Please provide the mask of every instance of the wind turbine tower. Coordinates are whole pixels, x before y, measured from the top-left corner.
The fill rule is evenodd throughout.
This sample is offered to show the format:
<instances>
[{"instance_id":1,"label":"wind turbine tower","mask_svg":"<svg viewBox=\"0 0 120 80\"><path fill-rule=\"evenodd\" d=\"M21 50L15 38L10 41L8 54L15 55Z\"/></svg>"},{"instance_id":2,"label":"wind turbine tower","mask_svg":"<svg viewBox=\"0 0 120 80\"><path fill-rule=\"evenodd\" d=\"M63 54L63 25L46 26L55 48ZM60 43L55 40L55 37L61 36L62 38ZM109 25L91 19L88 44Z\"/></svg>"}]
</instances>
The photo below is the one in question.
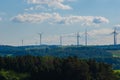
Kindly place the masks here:
<instances>
[{"instance_id":1,"label":"wind turbine tower","mask_svg":"<svg viewBox=\"0 0 120 80\"><path fill-rule=\"evenodd\" d=\"M38 33L40 40L40 46L42 42L42 33Z\"/></svg>"},{"instance_id":2,"label":"wind turbine tower","mask_svg":"<svg viewBox=\"0 0 120 80\"><path fill-rule=\"evenodd\" d=\"M23 39L22 41L22 47L23 45Z\"/></svg>"},{"instance_id":3,"label":"wind turbine tower","mask_svg":"<svg viewBox=\"0 0 120 80\"><path fill-rule=\"evenodd\" d=\"M60 36L60 46L62 46L62 36Z\"/></svg>"},{"instance_id":4,"label":"wind turbine tower","mask_svg":"<svg viewBox=\"0 0 120 80\"><path fill-rule=\"evenodd\" d=\"M116 28L114 28L114 32L112 33L114 36L114 45L117 45L117 38L118 32L117 34Z\"/></svg>"},{"instance_id":5,"label":"wind turbine tower","mask_svg":"<svg viewBox=\"0 0 120 80\"><path fill-rule=\"evenodd\" d=\"M79 32L77 32L77 46L79 46L79 39L80 37Z\"/></svg>"},{"instance_id":6,"label":"wind turbine tower","mask_svg":"<svg viewBox=\"0 0 120 80\"><path fill-rule=\"evenodd\" d=\"M88 41L87 43L88 37L88 33L86 28L85 33L85 44L87 47Z\"/></svg>"}]
</instances>

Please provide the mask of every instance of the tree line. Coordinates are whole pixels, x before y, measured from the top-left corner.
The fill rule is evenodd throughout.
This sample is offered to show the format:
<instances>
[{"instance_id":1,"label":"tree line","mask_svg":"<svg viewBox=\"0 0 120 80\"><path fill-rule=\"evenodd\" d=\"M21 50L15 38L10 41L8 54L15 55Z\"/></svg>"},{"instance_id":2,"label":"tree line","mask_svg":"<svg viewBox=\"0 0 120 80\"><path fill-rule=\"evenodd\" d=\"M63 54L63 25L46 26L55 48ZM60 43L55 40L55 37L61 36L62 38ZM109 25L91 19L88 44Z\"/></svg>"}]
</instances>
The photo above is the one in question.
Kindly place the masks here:
<instances>
[{"instance_id":1,"label":"tree line","mask_svg":"<svg viewBox=\"0 0 120 80\"><path fill-rule=\"evenodd\" d=\"M76 57L60 58L56 57L46 56L42 57L36 56L26 55L28 56L24 56L8 57L0 57L0 70L2 70L2 69L15 71L17 73L27 73L31 76L29 76L21 80L118 80L114 73L113 72L112 67L111 65L100 62L96 62L95 60L86 60L80 59ZM0 76L0 80L5 80L1 74ZM15 80L17 80L16 78Z\"/></svg>"}]
</instances>

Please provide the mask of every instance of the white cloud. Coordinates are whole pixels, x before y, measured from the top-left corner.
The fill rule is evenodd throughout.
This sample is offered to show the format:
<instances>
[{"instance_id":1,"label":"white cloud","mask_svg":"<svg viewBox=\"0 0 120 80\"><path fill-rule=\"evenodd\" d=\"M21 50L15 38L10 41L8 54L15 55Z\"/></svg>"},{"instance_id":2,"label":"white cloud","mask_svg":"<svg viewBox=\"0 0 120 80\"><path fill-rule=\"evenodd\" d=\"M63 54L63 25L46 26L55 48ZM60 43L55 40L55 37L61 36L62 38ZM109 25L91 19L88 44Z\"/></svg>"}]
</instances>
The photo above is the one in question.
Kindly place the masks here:
<instances>
[{"instance_id":1,"label":"white cloud","mask_svg":"<svg viewBox=\"0 0 120 80\"><path fill-rule=\"evenodd\" d=\"M114 27L119 28L120 28L120 24L116 24L118 25L114 25Z\"/></svg>"},{"instance_id":2,"label":"white cloud","mask_svg":"<svg viewBox=\"0 0 120 80\"><path fill-rule=\"evenodd\" d=\"M64 24L70 24L77 23L81 23L85 25L91 25L105 23L109 23L109 20L104 17L98 16L69 16L63 17L58 14L54 14L55 22L55 23Z\"/></svg>"},{"instance_id":3,"label":"white cloud","mask_svg":"<svg viewBox=\"0 0 120 80\"><path fill-rule=\"evenodd\" d=\"M114 27L118 30L116 31L120 32L120 24L116 24L118 25L114 25Z\"/></svg>"},{"instance_id":4,"label":"white cloud","mask_svg":"<svg viewBox=\"0 0 120 80\"><path fill-rule=\"evenodd\" d=\"M116 27L120 27L120 24L116 24L118 25L113 25Z\"/></svg>"},{"instance_id":5,"label":"white cloud","mask_svg":"<svg viewBox=\"0 0 120 80\"><path fill-rule=\"evenodd\" d=\"M95 24L100 23L109 23L109 20L103 17L96 17L93 19L93 23L97 23Z\"/></svg>"},{"instance_id":6,"label":"white cloud","mask_svg":"<svg viewBox=\"0 0 120 80\"><path fill-rule=\"evenodd\" d=\"M103 28L105 29L93 30L89 32L90 35L95 37L98 36L104 36L109 35L114 31L111 29Z\"/></svg>"},{"instance_id":7,"label":"white cloud","mask_svg":"<svg viewBox=\"0 0 120 80\"><path fill-rule=\"evenodd\" d=\"M22 22L37 23L46 22L47 20L48 23L55 24L68 24L81 23L81 25L84 24L89 25L93 25L105 23L109 23L109 20L107 18L99 16L71 16L73 15L69 16L61 16L60 14L56 13L51 13L53 14L47 13L41 13L39 14L20 14L12 18L12 21L17 22Z\"/></svg>"},{"instance_id":8,"label":"white cloud","mask_svg":"<svg viewBox=\"0 0 120 80\"><path fill-rule=\"evenodd\" d=\"M26 7L25 11L38 10L44 10L42 9L46 10L46 8L44 6L38 5L33 7L27 8Z\"/></svg>"},{"instance_id":9,"label":"white cloud","mask_svg":"<svg viewBox=\"0 0 120 80\"><path fill-rule=\"evenodd\" d=\"M19 15L12 18L11 20L15 22L19 22L23 23L24 22L35 23L39 23L44 21L50 18L52 16L50 14L46 13L43 13L39 14L22 14L24 15L19 14Z\"/></svg>"},{"instance_id":10,"label":"white cloud","mask_svg":"<svg viewBox=\"0 0 120 80\"><path fill-rule=\"evenodd\" d=\"M52 6L55 10L57 8L60 9L66 10L73 9L68 5L63 4L64 2L64 0L27 0L27 3L30 4L43 5L47 5L47 6L52 8Z\"/></svg>"}]
</instances>

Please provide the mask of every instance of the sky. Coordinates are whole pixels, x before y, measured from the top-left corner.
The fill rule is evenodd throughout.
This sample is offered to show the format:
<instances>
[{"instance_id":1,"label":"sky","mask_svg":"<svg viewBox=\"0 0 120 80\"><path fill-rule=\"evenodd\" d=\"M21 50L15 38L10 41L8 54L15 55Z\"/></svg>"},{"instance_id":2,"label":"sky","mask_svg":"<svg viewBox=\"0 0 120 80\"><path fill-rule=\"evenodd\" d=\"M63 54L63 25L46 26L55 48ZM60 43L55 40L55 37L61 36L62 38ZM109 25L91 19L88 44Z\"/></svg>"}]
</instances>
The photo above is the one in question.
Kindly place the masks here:
<instances>
[{"instance_id":1,"label":"sky","mask_svg":"<svg viewBox=\"0 0 120 80\"><path fill-rule=\"evenodd\" d=\"M11 45L18 46L22 45L22 39L24 45L39 45L39 34L37 33L42 33L42 44L55 45L59 45L60 43L60 36L62 36L63 44L64 45L76 45L76 35L78 31L80 35L80 44L83 45L85 44L85 31L87 28L88 38L88 45L106 45L113 44L113 36L112 32L114 31L114 26L115 28L116 26L118 34L120 31L120 9L119 11L120 4L120 0L0 0L0 45ZM117 36L117 43L120 44L120 35L119 33Z\"/></svg>"}]
</instances>

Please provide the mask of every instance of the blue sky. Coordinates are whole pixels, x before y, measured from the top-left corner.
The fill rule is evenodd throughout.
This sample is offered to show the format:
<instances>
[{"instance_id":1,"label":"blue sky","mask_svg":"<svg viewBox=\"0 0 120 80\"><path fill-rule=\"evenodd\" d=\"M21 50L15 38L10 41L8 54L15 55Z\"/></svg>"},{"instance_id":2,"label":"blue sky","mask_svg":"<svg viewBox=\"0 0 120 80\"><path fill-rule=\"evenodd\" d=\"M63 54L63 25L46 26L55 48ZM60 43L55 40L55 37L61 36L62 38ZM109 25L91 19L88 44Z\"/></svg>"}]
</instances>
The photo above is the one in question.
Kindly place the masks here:
<instances>
[{"instance_id":1,"label":"blue sky","mask_svg":"<svg viewBox=\"0 0 120 80\"><path fill-rule=\"evenodd\" d=\"M39 37L38 33L42 32L43 36L42 37L42 43L45 44L59 44L59 36L64 36L63 40L63 44L71 45L72 44L76 44L76 37L65 37L66 36L73 35L71 36L76 36L76 33L79 32L81 37L80 38L80 44L84 45L84 33L86 28L88 31L88 44L90 45L111 44L113 43L113 35L110 34L113 32L113 27L117 27L117 31L119 32L120 22L120 11L119 9L120 5L120 0L6 0L1 0L0 3L0 44L9 45L21 45L22 40L24 40L24 45L30 45L39 44ZM120 35L117 35L118 39L118 43L120 43Z\"/></svg>"}]
</instances>

